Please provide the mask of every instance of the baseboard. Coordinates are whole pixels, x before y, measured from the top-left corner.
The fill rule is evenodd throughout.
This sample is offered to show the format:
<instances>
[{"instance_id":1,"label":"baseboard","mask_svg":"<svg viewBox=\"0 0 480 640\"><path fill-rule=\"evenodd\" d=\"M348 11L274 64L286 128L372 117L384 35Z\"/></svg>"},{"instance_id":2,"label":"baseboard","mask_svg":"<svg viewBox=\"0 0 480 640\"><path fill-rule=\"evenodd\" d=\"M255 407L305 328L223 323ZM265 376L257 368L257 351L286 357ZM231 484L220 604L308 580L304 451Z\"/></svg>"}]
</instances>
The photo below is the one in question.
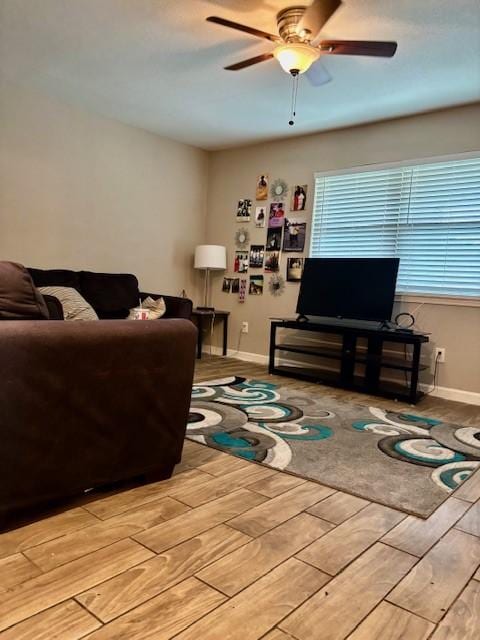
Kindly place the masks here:
<instances>
[{"instance_id":1,"label":"baseboard","mask_svg":"<svg viewBox=\"0 0 480 640\"><path fill-rule=\"evenodd\" d=\"M458 389L438 386L431 392L431 385L420 384L419 387L423 392L427 392L432 396L463 403L476 405L480 405L480 393Z\"/></svg>"},{"instance_id":2,"label":"baseboard","mask_svg":"<svg viewBox=\"0 0 480 640\"><path fill-rule=\"evenodd\" d=\"M235 358L239 360L250 362L258 364L268 364L268 356L260 354L241 351L237 351L233 349L227 349L227 356ZM203 353L219 356L223 355L222 349L219 347L207 345L203 347Z\"/></svg>"},{"instance_id":3,"label":"baseboard","mask_svg":"<svg viewBox=\"0 0 480 640\"><path fill-rule=\"evenodd\" d=\"M427 392L432 396L463 403L476 405L480 405L480 393L458 389L438 386L431 392L431 385L421 384L418 386L422 391ZM232 349L228 349L227 356L240 360L264 365L268 364L268 356L263 354L254 353L242 351L236 351ZM215 346L210 347L208 345L204 347L203 352L208 354L222 356L222 349ZM290 365L294 366L299 362L283 360Z\"/></svg>"}]
</instances>

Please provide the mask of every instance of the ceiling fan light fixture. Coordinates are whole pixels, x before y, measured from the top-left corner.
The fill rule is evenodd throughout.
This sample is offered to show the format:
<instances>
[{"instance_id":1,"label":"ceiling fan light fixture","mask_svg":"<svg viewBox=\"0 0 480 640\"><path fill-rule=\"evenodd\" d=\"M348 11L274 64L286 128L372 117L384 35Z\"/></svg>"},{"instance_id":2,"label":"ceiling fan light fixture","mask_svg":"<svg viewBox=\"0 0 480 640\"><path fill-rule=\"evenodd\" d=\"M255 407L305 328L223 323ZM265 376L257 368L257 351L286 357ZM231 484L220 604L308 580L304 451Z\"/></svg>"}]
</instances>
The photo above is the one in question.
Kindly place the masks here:
<instances>
[{"instance_id":1,"label":"ceiling fan light fixture","mask_svg":"<svg viewBox=\"0 0 480 640\"><path fill-rule=\"evenodd\" d=\"M310 67L321 55L320 51L305 43L291 43L276 47L273 54L280 64L286 73L292 73L294 71L301 74L307 71Z\"/></svg>"}]
</instances>

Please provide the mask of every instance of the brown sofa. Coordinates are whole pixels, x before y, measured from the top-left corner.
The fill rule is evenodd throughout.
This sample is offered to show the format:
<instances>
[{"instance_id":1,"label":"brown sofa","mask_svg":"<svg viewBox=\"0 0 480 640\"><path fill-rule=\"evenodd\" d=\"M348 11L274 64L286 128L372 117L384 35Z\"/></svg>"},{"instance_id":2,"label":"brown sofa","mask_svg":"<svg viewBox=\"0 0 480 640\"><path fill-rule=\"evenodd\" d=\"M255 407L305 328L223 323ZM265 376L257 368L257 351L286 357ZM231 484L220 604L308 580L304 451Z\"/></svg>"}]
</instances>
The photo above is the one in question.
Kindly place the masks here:
<instances>
[{"instance_id":1,"label":"brown sofa","mask_svg":"<svg viewBox=\"0 0 480 640\"><path fill-rule=\"evenodd\" d=\"M29 268L28 270L35 287L56 286L70 287L76 289L95 310L100 319L125 319L130 309L139 305L139 299L143 300L148 296L157 299L161 294L140 292L137 278L132 274L122 274L102 273L86 271L75 271L63 269L54 269L44 270L36 268ZM192 311L192 301L186 298L163 295L166 305L166 312L162 319L173 318L181 318L190 319ZM61 307L56 306L48 296L47 301L52 319L64 319L61 315Z\"/></svg>"},{"instance_id":2,"label":"brown sofa","mask_svg":"<svg viewBox=\"0 0 480 640\"><path fill-rule=\"evenodd\" d=\"M152 321L104 320L85 322L59 322L46 319L48 312L26 272L17 266L0 262L0 345L0 429L2 434L0 452L0 523L19 509L81 493L88 489L136 477L165 478L171 475L174 465L180 461L188 413L193 374L196 333L193 323L184 318L170 318Z\"/></svg>"}]
</instances>

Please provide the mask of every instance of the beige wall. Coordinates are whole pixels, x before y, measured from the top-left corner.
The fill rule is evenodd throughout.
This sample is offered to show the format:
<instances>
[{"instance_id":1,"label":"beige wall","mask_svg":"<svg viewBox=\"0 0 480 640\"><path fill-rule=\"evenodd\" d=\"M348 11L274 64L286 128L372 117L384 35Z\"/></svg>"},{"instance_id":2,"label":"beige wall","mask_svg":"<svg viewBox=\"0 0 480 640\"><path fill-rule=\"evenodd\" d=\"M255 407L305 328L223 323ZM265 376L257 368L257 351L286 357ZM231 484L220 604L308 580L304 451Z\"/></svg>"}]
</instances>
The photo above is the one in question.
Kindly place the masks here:
<instances>
[{"instance_id":1,"label":"beige wall","mask_svg":"<svg viewBox=\"0 0 480 640\"><path fill-rule=\"evenodd\" d=\"M138 276L141 285L148 290L177 294L184 288L193 296L196 281L192 268L192 257L195 245L204 240L208 153L114 121L97 116L0 80L0 259L15 260L30 266L133 272Z\"/></svg>"},{"instance_id":2,"label":"beige wall","mask_svg":"<svg viewBox=\"0 0 480 640\"><path fill-rule=\"evenodd\" d=\"M480 104L455 109L359 127L236 149L211 153L208 198L207 238L210 243L225 244L228 250L229 270L225 275L233 275L234 235L239 226L234 215L237 199L246 197L254 199L255 178L258 174L267 173L273 178L284 178L288 184L305 184L309 185L306 219L309 232L312 206L313 172L340 169L366 164L406 160L476 150L480 150ZM417 313L419 328L432 334L432 343L446 348L446 363L440 366L438 381L440 386L480 393L480 308L425 304ZM248 296L244 304L239 303L236 295L221 293L221 277L217 277L213 288L215 306L232 311L229 345L231 349L258 354L268 353L269 329L269 316L294 316L299 284L286 282L286 293L277 299L265 290L263 296ZM267 229L256 229L254 223L245 224L251 233L251 243L264 244ZM250 322L249 334L240 334L240 327L243 320ZM284 253L281 260L281 274L285 275L286 257ZM414 310L418 304L403 304L405 310ZM219 336L215 334L214 344L220 344ZM270 277L265 273L265 285Z\"/></svg>"}]
</instances>

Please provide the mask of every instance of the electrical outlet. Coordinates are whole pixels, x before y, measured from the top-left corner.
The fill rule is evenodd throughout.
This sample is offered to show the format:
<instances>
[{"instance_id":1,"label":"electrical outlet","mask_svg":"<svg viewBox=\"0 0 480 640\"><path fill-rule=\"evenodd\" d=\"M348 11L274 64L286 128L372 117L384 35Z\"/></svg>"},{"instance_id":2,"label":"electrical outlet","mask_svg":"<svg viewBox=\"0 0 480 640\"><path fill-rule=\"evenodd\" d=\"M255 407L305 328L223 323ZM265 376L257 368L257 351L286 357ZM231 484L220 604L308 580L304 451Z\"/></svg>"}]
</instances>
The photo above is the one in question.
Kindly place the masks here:
<instances>
[{"instance_id":1,"label":"electrical outlet","mask_svg":"<svg viewBox=\"0 0 480 640\"><path fill-rule=\"evenodd\" d=\"M446 357L446 349L444 348L436 348L435 351L435 362L441 363L445 363Z\"/></svg>"},{"instance_id":2,"label":"electrical outlet","mask_svg":"<svg viewBox=\"0 0 480 640\"><path fill-rule=\"evenodd\" d=\"M248 322L244 321L245 322L242 322L241 332L247 334L249 330L249 327Z\"/></svg>"}]
</instances>

